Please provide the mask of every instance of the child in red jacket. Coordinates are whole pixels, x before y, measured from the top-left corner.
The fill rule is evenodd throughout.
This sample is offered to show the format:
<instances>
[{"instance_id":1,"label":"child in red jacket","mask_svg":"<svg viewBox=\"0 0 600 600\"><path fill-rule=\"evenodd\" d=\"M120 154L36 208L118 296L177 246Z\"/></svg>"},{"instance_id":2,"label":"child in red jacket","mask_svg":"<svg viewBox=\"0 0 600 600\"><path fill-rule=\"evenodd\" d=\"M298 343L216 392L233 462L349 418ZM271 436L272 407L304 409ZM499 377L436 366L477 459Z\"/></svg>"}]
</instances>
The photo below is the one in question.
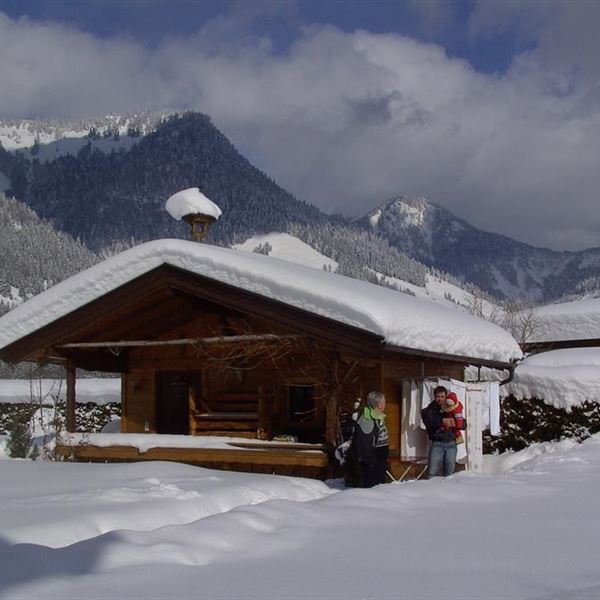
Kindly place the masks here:
<instances>
[{"instance_id":1,"label":"child in red jacket","mask_svg":"<svg viewBox=\"0 0 600 600\"><path fill-rule=\"evenodd\" d=\"M455 425L452 429L455 435L455 440L457 444L465 443L462 435L462 431L465 422L464 417L464 407L454 392L449 392L444 402L441 407L442 411L449 417L454 419Z\"/></svg>"}]
</instances>

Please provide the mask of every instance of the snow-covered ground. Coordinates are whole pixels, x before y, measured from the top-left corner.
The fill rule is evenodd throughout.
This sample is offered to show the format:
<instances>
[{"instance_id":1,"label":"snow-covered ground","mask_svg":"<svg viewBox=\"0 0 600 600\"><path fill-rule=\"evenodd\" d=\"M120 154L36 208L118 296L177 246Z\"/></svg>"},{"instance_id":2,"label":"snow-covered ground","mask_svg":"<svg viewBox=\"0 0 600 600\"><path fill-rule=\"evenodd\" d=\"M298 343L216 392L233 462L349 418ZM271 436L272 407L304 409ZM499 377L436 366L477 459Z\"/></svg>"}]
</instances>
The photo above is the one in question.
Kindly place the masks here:
<instances>
[{"instance_id":1,"label":"snow-covered ground","mask_svg":"<svg viewBox=\"0 0 600 600\"><path fill-rule=\"evenodd\" d=\"M273 476L226 473L167 463L93 465L3 460L0 466L0 598L90 598L333 599L492 599L580 600L600 597L600 572L597 556L600 522L597 518L597 497L600 490L600 435L579 445L569 442L536 445L522 452L488 459L486 475L459 474L450 478L381 486L371 490L337 490L320 482Z\"/></svg>"}]
</instances>

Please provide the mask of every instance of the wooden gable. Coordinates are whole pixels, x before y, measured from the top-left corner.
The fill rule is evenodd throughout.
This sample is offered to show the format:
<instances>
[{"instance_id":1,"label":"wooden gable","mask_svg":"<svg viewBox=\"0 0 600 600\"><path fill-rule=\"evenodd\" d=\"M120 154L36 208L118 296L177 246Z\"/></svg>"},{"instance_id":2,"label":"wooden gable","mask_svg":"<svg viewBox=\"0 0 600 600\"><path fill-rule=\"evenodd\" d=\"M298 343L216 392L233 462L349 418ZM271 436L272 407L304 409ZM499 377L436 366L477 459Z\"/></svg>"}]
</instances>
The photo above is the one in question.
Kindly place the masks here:
<instances>
[{"instance_id":1,"label":"wooden gable","mask_svg":"<svg viewBox=\"0 0 600 600\"><path fill-rule=\"evenodd\" d=\"M262 319L277 327L333 342L341 348L365 355L376 355L382 351L382 337L371 333L209 278L167 265L163 265L102 296L3 348L0 352L0 359L10 362L29 360L45 362L60 362L66 360L84 368L101 370L122 371L126 369L125 351L117 357L102 349L85 349L64 348L67 344L123 341L130 340L158 340L200 317L220 319L224 323L241 315L248 315Z\"/></svg>"}]
</instances>

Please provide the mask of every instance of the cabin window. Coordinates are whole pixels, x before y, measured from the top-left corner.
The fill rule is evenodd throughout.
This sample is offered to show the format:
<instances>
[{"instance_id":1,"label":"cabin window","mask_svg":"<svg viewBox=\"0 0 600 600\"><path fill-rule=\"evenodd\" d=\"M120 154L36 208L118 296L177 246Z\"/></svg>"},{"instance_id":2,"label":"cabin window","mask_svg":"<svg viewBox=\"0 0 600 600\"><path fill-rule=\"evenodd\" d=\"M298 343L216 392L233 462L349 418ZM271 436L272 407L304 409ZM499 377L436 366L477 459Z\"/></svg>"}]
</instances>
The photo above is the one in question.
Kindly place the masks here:
<instances>
[{"instance_id":1,"label":"cabin window","mask_svg":"<svg viewBox=\"0 0 600 600\"><path fill-rule=\"evenodd\" d=\"M288 418L290 423L309 423L314 422L316 413L315 408L315 385L289 385L289 401L288 405L289 407Z\"/></svg>"}]
</instances>

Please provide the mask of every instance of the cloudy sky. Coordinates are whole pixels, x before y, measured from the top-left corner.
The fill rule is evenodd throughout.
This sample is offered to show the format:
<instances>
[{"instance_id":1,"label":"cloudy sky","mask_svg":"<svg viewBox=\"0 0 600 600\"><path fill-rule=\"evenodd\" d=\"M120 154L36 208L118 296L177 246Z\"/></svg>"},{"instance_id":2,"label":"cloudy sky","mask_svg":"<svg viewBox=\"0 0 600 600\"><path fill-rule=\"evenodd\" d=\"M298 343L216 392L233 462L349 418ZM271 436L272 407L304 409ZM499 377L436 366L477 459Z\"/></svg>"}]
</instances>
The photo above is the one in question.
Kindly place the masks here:
<instances>
[{"instance_id":1,"label":"cloudy sky","mask_svg":"<svg viewBox=\"0 0 600 600\"><path fill-rule=\"evenodd\" d=\"M537 245L573 250L600 245L600 26L600 2L579 0L554 1L330 0L230 1L136 0L122 1L0 0L0 118L91 116L140 109L197 109L205 112L250 160L299 197L330 211L359 216L395 194L421 195L478 226Z\"/></svg>"}]
</instances>

